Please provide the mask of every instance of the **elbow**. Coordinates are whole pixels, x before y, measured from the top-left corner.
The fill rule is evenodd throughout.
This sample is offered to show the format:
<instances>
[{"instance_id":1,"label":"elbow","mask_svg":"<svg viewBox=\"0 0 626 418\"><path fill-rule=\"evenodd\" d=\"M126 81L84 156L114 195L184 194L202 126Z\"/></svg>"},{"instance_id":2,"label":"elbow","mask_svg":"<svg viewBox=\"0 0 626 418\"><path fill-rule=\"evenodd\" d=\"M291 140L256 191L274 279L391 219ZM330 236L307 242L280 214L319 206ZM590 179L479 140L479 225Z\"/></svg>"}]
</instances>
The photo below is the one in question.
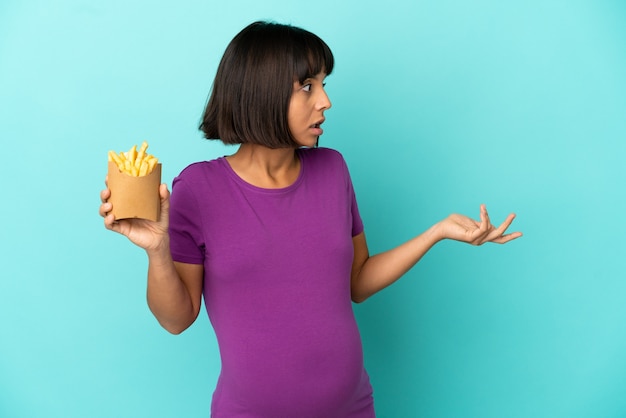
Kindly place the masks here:
<instances>
[{"instance_id":1,"label":"elbow","mask_svg":"<svg viewBox=\"0 0 626 418\"><path fill-rule=\"evenodd\" d=\"M158 311L153 304L147 303L153 315L161 327L169 333L173 335L180 335L194 323L198 315L198 310L188 312L187 314L169 314Z\"/></svg>"},{"instance_id":2,"label":"elbow","mask_svg":"<svg viewBox=\"0 0 626 418\"><path fill-rule=\"evenodd\" d=\"M363 302L369 298L369 295L364 294L353 291L351 293L351 299L353 303L359 304Z\"/></svg>"},{"instance_id":3,"label":"elbow","mask_svg":"<svg viewBox=\"0 0 626 418\"><path fill-rule=\"evenodd\" d=\"M179 335L187 329L195 322L196 316L191 316L174 318L154 315L159 325L169 333L173 335Z\"/></svg>"},{"instance_id":4,"label":"elbow","mask_svg":"<svg viewBox=\"0 0 626 418\"><path fill-rule=\"evenodd\" d=\"M160 325L168 332L173 335L179 335L183 333L187 328L189 328L190 324L179 325L177 324L169 324L161 322L160 321Z\"/></svg>"},{"instance_id":5,"label":"elbow","mask_svg":"<svg viewBox=\"0 0 626 418\"><path fill-rule=\"evenodd\" d=\"M371 293L369 293L367 288L366 288L357 280L352 279L351 284L350 290L351 296L351 301L358 304L363 302L371 296Z\"/></svg>"}]
</instances>

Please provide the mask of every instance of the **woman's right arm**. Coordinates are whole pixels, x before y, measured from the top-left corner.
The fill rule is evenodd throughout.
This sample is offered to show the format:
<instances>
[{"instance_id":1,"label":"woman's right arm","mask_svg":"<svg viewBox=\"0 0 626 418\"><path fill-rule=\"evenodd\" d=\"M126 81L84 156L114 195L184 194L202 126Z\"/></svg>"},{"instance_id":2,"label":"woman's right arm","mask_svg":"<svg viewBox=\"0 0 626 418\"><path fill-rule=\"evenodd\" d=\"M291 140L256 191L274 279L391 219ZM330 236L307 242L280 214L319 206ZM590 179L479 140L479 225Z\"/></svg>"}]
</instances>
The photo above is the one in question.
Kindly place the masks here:
<instances>
[{"instance_id":1,"label":"woman's right arm","mask_svg":"<svg viewBox=\"0 0 626 418\"><path fill-rule=\"evenodd\" d=\"M106 228L124 235L132 242L145 250L148 256L148 274L147 297L149 307L160 324L170 333L179 334L189 327L197 318L201 304L203 276L203 266L199 264L189 264L172 261L169 243L168 227L169 221L169 192L166 185L162 184L159 189L161 200L161 212L160 219L156 222L140 219L125 219L116 221L111 213L112 205L106 201L110 196L110 189L106 189L101 192L101 199L100 214L104 219L104 223Z\"/></svg>"}]
</instances>

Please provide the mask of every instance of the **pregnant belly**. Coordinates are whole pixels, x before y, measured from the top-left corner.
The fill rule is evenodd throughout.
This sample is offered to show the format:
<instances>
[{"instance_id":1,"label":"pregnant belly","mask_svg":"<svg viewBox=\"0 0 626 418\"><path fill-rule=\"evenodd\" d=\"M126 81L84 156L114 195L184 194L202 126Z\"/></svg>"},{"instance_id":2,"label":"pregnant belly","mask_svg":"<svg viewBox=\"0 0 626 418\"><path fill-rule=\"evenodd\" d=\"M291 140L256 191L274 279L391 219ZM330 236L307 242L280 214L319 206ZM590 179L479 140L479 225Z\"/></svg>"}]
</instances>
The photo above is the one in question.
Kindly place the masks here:
<instances>
[{"instance_id":1,"label":"pregnant belly","mask_svg":"<svg viewBox=\"0 0 626 418\"><path fill-rule=\"evenodd\" d=\"M215 415L219 411L227 412L233 416L266 417L331 417L349 410L356 401L372 392L363 367L363 357L360 337L354 317L350 314L339 319L335 318L331 321L292 321L277 323L272 327L264 326L231 335L218 335L222 357L222 371L214 397Z\"/></svg>"}]
</instances>

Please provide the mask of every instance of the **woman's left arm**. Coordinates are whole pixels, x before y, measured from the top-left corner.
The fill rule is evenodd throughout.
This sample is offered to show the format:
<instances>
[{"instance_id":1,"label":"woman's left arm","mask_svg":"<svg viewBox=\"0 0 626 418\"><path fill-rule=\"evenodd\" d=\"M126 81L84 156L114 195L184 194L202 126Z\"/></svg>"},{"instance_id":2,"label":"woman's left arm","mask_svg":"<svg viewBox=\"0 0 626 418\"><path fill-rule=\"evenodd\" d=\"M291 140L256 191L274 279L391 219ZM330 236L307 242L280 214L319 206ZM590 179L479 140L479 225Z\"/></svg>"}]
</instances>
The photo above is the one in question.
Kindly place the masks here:
<instances>
[{"instance_id":1,"label":"woman's left arm","mask_svg":"<svg viewBox=\"0 0 626 418\"><path fill-rule=\"evenodd\" d=\"M462 215L454 214L439 222L423 233L404 243L385 252L370 256L364 233L353 237L354 255L351 278L351 293L353 301L359 303L396 281L415 265L436 243L444 239L450 239L477 245L481 245L488 242L504 244L523 235L521 232L504 234L516 216L511 213L500 226L494 227L491 223L485 205L481 205L480 212L480 222Z\"/></svg>"}]
</instances>

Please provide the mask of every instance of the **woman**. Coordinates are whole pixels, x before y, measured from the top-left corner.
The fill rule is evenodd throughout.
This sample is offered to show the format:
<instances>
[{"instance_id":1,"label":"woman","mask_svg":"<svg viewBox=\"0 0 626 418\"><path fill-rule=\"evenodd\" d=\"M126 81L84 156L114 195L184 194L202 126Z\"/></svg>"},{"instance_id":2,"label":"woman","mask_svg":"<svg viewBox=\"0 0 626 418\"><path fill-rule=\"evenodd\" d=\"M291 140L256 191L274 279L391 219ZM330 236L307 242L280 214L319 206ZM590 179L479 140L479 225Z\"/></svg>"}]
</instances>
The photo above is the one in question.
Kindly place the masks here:
<instances>
[{"instance_id":1,"label":"woman","mask_svg":"<svg viewBox=\"0 0 626 418\"><path fill-rule=\"evenodd\" d=\"M227 144L240 144L235 154L190 165L173 181L171 198L165 183L160 188L162 211L158 222L139 220L117 220L110 214L109 189L102 191L100 213L107 228L124 235L148 252L148 304L160 324L171 333L180 334L196 320L203 298L218 340L223 365L211 406L213 417L375 417L370 381L364 369L361 342L350 301L360 302L402 277L438 240L453 239L479 245L488 242L505 243L522 235L518 233L505 234L515 215L511 215L497 228L491 225L484 205L481 209L479 223L462 215L452 215L415 238L386 252L370 257L348 169L340 153L317 145L330 101L324 90L324 78L333 71L334 59L329 47L317 36L297 27L257 21L244 29L231 41L220 63L200 128L208 139L218 139Z\"/></svg>"}]
</instances>

